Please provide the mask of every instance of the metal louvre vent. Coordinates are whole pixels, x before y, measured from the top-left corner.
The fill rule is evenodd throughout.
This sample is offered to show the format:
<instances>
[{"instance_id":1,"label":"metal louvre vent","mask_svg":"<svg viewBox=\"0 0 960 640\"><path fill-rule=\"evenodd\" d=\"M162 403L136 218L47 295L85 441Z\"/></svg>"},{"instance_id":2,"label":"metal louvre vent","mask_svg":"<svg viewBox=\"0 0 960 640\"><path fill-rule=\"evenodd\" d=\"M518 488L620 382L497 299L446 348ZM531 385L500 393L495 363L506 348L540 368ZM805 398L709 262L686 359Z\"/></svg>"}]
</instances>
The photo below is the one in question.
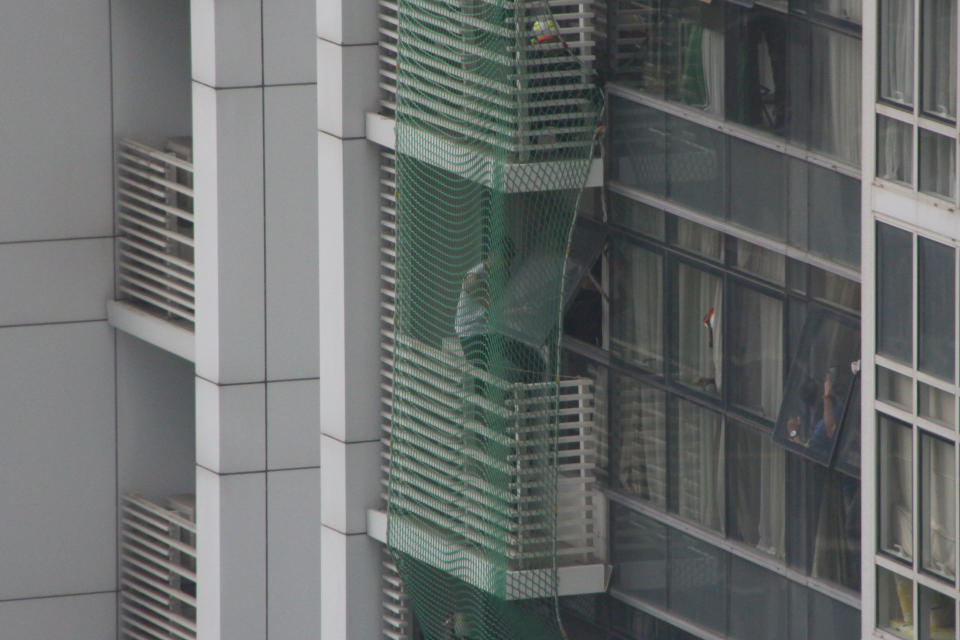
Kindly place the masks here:
<instances>
[{"instance_id":1,"label":"metal louvre vent","mask_svg":"<svg viewBox=\"0 0 960 640\"><path fill-rule=\"evenodd\" d=\"M121 576L120 609L121 638L136 640L195 640L197 636L196 615L196 534L193 495L170 497L162 507L134 494L123 497L122 510Z\"/></svg>"},{"instance_id":2,"label":"metal louvre vent","mask_svg":"<svg viewBox=\"0 0 960 640\"><path fill-rule=\"evenodd\" d=\"M120 298L131 300L170 320L192 326L194 319L194 206L192 148L190 139L179 138L168 140L165 152L126 138L119 141L117 155L117 288Z\"/></svg>"}]
</instances>

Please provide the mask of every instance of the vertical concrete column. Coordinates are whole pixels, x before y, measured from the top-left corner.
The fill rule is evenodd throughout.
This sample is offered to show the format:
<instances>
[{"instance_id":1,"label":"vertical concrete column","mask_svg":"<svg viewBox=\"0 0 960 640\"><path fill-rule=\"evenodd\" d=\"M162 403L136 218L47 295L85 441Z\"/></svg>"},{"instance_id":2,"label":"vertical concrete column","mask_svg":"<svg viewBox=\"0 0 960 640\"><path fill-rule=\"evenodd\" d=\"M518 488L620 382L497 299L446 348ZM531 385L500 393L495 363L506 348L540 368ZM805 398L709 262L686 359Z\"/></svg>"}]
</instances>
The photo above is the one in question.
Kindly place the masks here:
<instances>
[{"instance_id":1,"label":"vertical concrete column","mask_svg":"<svg viewBox=\"0 0 960 640\"><path fill-rule=\"evenodd\" d=\"M299 640L319 637L320 570L318 296L316 156L315 0L191 0L191 19L196 227L196 364L198 576L198 627L200 640Z\"/></svg>"},{"instance_id":2,"label":"vertical concrete column","mask_svg":"<svg viewBox=\"0 0 960 640\"><path fill-rule=\"evenodd\" d=\"M379 546L366 536L365 509L378 505L380 490L379 311L379 280L378 149L364 138L364 115L377 109L377 4L375 0L317 0L317 125L319 213L320 326L322 543L322 640L377 637L380 631L379 582Z\"/></svg>"}]
</instances>

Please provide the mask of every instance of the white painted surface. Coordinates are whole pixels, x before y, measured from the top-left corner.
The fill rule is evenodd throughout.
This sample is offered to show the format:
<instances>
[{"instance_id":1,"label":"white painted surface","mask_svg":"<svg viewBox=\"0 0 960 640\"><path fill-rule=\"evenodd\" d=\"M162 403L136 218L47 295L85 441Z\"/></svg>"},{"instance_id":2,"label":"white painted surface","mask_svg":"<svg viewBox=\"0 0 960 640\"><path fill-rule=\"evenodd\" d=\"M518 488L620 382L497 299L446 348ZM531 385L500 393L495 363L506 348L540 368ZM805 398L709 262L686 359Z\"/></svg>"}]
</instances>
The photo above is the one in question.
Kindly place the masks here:
<instances>
[{"instance_id":1,"label":"white painted surface","mask_svg":"<svg viewBox=\"0 0 960 640\"><path fill-rule=\"evenodd\" d=\"M377 2L369 0L316 0L317 5L316 20L316 32L318 37L333 43L353 45L358 44L372 44L378 42L378 33Z\"/></svg>"},{"instance_id":2,"label":"white painted surface","mask_svg":"<svg viewBox=\"0 0 960 640\"><path fill-rule=\"evenodd\" d=\"M195 339L193 331L168 321L148 312L128 302L109 300L107 304L107 321L113 327L192 363L195 355Z\"/></svg>"},{"instance_id":3,"label":"white painted surface","mask_svg":"<svg viewBox=\"0 0 960 640\"><path fill-rule=\"evenodd\" d=\"M289 83L316 83L316 59L314 55L316 0L270 0L263 3L263 48L264 84L271 85Z\"/></svg>"},{"instance_id":4,"label":"white painted surface","mask_svg":"<svg viewBox=\"0 0 960 640\"><path fill-rule=\"evenodd\" d=\"M267 383L267 461L269 469L285 469L301 467L320 466L319 388L319 381L315 379Z\"/></svg>"},{"instance_id":5,"label":"white painted surface","mask_svg":"<svg viewBox=\"0 0 960 640\"><path fill-rule=\"evenodd\" d=\"M218 473L239 473L265 470L266 454L266 412L264 383L242 384L221 386L197 377L196 382L196 463Z\"/></svg>"},{"instance_id":6,"label":"white painted surface","mask_svg":"<svg viewBox=\"0 0 960 640\"><path fill-rule=\"evenodd\" d=\"M223 88L260 85L262 80L261 37L261 0L191 0L191 25L192 75L193 79L211 87Z\"/></svg>"},{"instance_id":7,"label":"white painted surface","mask_svg":"<svg viewBox=\"0 0 960 640\"><path fill-rule=\"evenodd\" d=\"M321 638L328 639L378 638L380 628L380 556L378 543L363 534L345 535L324 526L321 537L323 577L321 605Z\"/></svg>"},{"instance_id":8,"label":"white painted surface","mask_svg":"<svg viewBox=\"0 0 960 640\"><path fill-rule=\"evenodd\" d=\"M25 600L0 603L0 637L11 640L114 640L116 636L115 618L116 614L116 596L112 593L95 594Z\"/></svg>"},{"instance_id":9,"label":"white painted surface","mask_svg":"<svg viewBox=\"0 0 960 640\"><path fill-rule=\"evenodd\" d=\"M376 44L341 46L319 38L316 45L318 106L317 128L325 133L342 138L358 138L364 135L365 114L377 108L379 93L377 81L378 75L378 48Z\"/></svg>"},{"instance_id":10,"label":"white painted surface","mask_svg":"<svg viewBox=\"0 0 960 640\"><path fill-rule=\"evenodd\" d=\"M322 512L323 525L348 534L362 533L366 531L367 510L381 502L381 453L383 445L378 441L345 443L325 435L321 438Z\"/></svg>"}]
</instances>

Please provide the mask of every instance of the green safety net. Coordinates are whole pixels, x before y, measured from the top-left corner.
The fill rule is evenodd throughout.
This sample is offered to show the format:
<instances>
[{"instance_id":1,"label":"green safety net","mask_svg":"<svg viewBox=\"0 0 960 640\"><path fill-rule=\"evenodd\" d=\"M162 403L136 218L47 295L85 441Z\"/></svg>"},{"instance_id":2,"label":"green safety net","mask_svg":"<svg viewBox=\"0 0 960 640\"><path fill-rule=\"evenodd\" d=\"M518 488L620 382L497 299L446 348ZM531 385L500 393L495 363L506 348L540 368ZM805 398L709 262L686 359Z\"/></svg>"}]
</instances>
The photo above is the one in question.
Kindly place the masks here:
<instances>
[{"instance_id":1,"label":"green safety net","mask_svg":"<svg viewBox=\"0 0 960 640\"><path fill-rule=\"evenodd\" d=\"M578 202L589 169L601 109L582 4L525 0L399 0L397 4L396 201L396 303L394 325L387 541L425 639L526 640L563 637L556 608L557 562L558 359L565 269Z\"/></svg>"}]
</instances>

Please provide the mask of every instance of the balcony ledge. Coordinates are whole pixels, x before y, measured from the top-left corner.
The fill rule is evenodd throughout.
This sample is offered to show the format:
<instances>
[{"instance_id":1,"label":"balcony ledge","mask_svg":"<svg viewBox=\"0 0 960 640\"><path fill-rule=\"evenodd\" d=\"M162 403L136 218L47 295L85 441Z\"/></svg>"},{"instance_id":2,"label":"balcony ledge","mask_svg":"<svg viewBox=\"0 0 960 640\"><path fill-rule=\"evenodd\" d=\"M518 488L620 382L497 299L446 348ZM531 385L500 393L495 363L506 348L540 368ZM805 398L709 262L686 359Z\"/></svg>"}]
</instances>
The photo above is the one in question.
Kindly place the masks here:
<instances>
[{"instance_id":1,"label":"balcony ledge","mask_svg":"<svg viewBox=\"0 0 960 640\"><path fill-rule=\"evenodd\" d=\"M110 326L147 342L157 347L191 362L195 362L195 340L193 331L173 321L158 316L130 302L112 300L107 302L107 318Z\"/></svg>"}]
</instances>

